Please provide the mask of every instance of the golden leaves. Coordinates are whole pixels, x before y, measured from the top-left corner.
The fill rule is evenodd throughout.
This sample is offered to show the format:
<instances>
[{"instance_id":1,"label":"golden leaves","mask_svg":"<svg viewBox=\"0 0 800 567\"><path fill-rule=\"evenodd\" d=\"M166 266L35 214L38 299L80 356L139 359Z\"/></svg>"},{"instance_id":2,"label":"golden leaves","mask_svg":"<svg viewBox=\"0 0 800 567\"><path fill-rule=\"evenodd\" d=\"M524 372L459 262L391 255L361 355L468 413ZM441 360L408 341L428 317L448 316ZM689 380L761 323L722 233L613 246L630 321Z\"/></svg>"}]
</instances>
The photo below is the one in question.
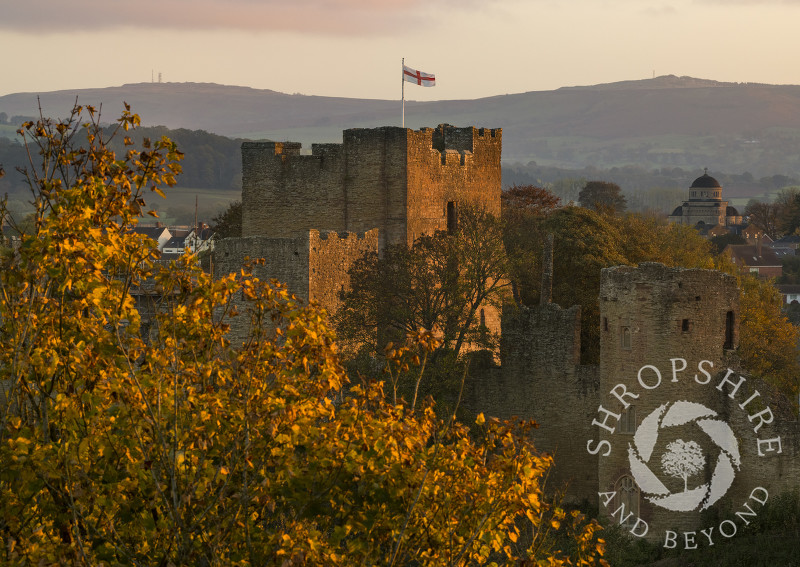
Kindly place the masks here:
<instances>
[{"instance_id":1,"label":"golden leaves","mask_svg":"<svg viewBox=\"0 0 800 567\"><path fill-rule=\"evenodd\" d=\"M74 167L74 178L39 185L37 231L24 238L18 257L4 257L0 279L0 378L18 379L11 394L16 412L0 430L0 513L15 544L0 549L0 562L41 562L172 564L286 564L334 565L408 563L430 564L485 562L493 550L513 560L534 557L538 551L524 545L517 523L538 534L546 506L539 482L552 460L536 454L527 440L529 424L506 424L479 415L477 438L463 424L442 422L431 404L388 403L380 381L349 386L325 315L295 299L284 286L262 282L252 274L255 261L238 274L213 280L185 256L168 267L153 264L147 240L126 230L138 222L143 205L141 192L152 183L173 183L180 154L169 140L148 141L141 152L130 146L121 160L106 146L107 132L91 123L85 149L70 148L72 127L36 130L46 148ZM440 343L431 331L418 330L387 351L390 372L414 371ZM231 316L248 317L253 334L233 348L227 335ZM139 336L140 315L135 311L131 289L156 305L146 315L149 335ZM122 130L136 126L140 120L127 108L118 122ZM583 551L592 545L592 537L575 543ZM61 136L59 143L47 146L47 136Z\"/></svg>"}]
</instances>

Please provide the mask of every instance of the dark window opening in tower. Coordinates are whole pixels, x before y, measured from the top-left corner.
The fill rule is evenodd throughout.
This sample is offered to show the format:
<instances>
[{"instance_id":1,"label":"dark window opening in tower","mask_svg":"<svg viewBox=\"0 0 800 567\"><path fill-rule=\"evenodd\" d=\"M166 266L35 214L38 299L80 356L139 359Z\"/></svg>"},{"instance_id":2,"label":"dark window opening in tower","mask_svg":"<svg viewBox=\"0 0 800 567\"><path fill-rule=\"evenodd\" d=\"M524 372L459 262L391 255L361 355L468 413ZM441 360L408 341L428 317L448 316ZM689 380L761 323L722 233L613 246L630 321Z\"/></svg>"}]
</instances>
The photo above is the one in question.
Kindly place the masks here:
<instances>
[{"instance_id":1,"label":"dark window opening in tower","mask_svg":"<svg viewBox=\"0 0 800 567\"><path fill-rule=\"evenodd\" d=\"M688 332L690 329L690 323L689 319L683 319L682 322L682 332Z\"/></svg>"},{"instance_id":2,"label":"dark window opening in tower","mask_svg":"<svg viewBox=\"0 0 800 567\"><path fill-rule=\"evenodd\" d=\"M453 201L447 203L447 230L448 234L454 234L457 229L457 214L455 204Z\"/></svg>"},{"instance_id":3,"label":"dark window opening in tower","mask_svg":"<svg viewBox=\"0 0 800 567\"><path fill-rule=\"evenodd\" d=\"M734 349L734 326L735 320L733 311L728 311L726 314L725 342L724 347L726 349Z\"/></svg>"}]
</instances>

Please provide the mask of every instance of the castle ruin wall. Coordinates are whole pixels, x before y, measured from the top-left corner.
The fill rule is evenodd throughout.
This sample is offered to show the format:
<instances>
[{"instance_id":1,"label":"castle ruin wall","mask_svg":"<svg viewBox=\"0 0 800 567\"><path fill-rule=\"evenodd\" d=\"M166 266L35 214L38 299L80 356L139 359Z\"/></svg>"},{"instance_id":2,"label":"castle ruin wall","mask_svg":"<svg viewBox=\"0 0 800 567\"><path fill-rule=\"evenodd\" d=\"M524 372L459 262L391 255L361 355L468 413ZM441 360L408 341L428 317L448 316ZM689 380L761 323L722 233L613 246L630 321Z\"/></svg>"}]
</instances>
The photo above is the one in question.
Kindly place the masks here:
<instances>
[{"instance_id":1,"label":"castle ruin wall","mask_svg":"<svg viewBox=\"0 0 800 567\"><path fill-rule=\"evenodd\" d=\"M325 234L315 230L309 231L308 268L308 299L315 301L331 315L335 313L341 305L340 293L350 288L350 277L348 272L354 262L370 254L378 254L378 229L373 229L362 234L329 232Z\"/></svg>"},{"instance_id":2,"label":"castle ruin wall","mask_svg":"<svg viewBox=\"0 0 800 567\"><path fill-rule=\"evenodd\" d=\"M548 488L552 490L566 490L566 497L573 502L583 500L596 501L597 485L597 458L587 453L585 447L591 421L598 404L598 369L594 366L579 366L581 311L577 305L565 310L554 303L530 307L508 307L503 310L501 344L501 367L472 380L468 404L472 410L503 419L514 417L535 420L540 426L531 433L536 449L554 455L554 465L548 478Z\"/></svg>"}]
</instances>

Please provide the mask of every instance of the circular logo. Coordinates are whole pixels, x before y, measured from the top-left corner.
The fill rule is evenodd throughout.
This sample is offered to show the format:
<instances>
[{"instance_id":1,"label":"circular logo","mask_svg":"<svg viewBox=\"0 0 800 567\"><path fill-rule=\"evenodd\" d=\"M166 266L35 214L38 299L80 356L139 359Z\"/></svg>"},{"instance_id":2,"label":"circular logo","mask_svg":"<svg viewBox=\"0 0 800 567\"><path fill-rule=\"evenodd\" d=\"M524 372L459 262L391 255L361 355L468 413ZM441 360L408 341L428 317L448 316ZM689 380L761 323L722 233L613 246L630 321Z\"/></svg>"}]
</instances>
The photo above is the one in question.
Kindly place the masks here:
<instances>
[{"instance_id":1,"label":"circular logo","mask_svg":"<svg viewBox=\"0 0 800 567\"><path fill-rule=\"evenodd\" d=\"M737 440L730 426L725 422L717 418L717 413L701 404L687 401L664 403L642 420L628 448L630 470L636 482L649 501L668 510L684 512L707 509L725 495L732 484L741 462ZM688 479L702 470L706 464L706 456L698 443L693 440L678 439L667 444L660 459L652 457L661 430L693 423L696 424L720 450L710 481L689 490ZM684 481L684 490L680 492L671 492L652 470L659 465L661 470L668 475Z\"/></svg>"}]
</instances>

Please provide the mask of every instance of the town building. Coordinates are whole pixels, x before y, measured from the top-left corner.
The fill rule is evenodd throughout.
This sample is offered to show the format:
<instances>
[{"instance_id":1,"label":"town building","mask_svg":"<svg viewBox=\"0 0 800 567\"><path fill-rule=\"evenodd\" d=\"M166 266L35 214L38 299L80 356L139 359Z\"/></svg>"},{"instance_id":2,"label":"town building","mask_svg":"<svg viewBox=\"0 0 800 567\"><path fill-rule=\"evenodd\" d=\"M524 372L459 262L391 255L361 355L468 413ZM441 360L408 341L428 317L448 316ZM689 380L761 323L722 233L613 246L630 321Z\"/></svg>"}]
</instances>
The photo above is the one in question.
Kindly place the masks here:
<instances>
[{"instance_id":1,"label":"town building","mask_svg":"<svg viewBox=\"0 0 800 567\"><path fill-rule=\"evenodd\" d=\"M693 181L689 189L689 198L676 208L669 217L670 222L696 227L704 234L713 229L715 236L723 233L722 229L735 232L737 227L742 224L743 220L737 209L722 199L722 186L717 180L709 175L706 170L704 174Z\"/></svg>"}]
</instances>

